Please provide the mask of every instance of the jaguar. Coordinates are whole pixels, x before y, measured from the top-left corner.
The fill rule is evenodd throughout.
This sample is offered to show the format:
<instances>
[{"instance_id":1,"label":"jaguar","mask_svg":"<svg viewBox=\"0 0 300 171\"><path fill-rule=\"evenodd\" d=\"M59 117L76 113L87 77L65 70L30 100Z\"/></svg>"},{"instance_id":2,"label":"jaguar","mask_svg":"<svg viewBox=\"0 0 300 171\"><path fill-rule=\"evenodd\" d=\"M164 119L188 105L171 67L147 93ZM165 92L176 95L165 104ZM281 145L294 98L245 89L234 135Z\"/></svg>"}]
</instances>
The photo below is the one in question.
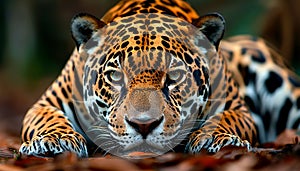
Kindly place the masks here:
<instances>
[{"instance_id":1,"label":"jaguar","mask_svg":"<svg viewBox=\"0 0 300 171\"><path fill-rule=\"evenodd\" d=\"M71 31L76 47L61 73L40 98L28 111L24 118L21 136L22 144L19 150L22 154L40 156L53 156L68 151L74 152L80 157L88 157L98 150L105 153L126 156L139 151L160 155L170 151L192 153L204 151L215 153L225 146L231 145L244 147L250 150L258 143L272 140L285 129L298 129L300 121L300 80L285 64L281 56L262 39L248 36L240 36L222 40L225 29L225 20L219 13L213 13L200 16L185 0L121 0L100 19L90 14L82 13L75 16L71 22Z\"/></svg>"}]
</instances>

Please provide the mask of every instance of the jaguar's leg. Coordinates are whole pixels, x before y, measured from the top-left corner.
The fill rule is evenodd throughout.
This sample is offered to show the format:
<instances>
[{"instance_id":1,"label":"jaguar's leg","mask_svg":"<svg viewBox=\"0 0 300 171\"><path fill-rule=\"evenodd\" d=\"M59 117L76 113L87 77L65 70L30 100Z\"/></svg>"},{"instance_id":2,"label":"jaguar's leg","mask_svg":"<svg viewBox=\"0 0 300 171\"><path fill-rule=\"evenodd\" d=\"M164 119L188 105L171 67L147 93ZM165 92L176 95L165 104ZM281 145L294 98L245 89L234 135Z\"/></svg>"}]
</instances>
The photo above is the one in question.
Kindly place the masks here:
<instances>
[{"instance_id":1,"label":"jaguar's leg","mask_svg":"<svg viewBox=\"0 0 300 171\"><path fill-rule=\"evenodd\" d=\"M191 134L189 138L189 141L186 147L186 151L192 153L197 153L201 151L201 149L205 149L209 152L217 152L223 147L228 145L248 147L246 148L250 151L252 145L256 142L256 130L254 126L254 123L250 115L246 109L246 111L242 110L229 110L218 114L208 119L202 127Z\"/></svg>"},{"instance_id":2,"label":"jaguar's leg","mask_svg":"<svg viewBox=\"0 0 300 171\"><path fill-rule=\"evenodd\" d=\"M29 110L25 117L23 122L22 135L22 144L19 151L23 154L38 156L52 156L61 153L65 151L70 151L76 153L80 157L87 157L88 155L86 146L86 142L82 135L75 131L72 124L70 122L66 117L62 111L52 106L46 106L43 104L37 104Z\"/></svg>"}]
</instances>

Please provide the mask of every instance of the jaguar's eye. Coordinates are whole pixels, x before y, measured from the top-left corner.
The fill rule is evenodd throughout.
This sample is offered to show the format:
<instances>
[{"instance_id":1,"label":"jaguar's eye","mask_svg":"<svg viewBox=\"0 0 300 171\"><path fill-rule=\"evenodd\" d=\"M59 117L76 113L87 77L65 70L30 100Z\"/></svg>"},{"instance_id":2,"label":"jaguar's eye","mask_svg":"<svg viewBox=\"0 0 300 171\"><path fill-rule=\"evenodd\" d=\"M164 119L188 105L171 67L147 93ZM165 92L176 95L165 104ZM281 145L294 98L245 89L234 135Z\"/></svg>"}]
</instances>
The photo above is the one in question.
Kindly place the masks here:
<instances>
[{"instance_id":1,"label":"jaguar's eye","mask_svg":"<svg viewBox=\"0 0 300 171\"><path fill-rule=\"evenodd\" d=\"M181 81L184 75L182 70L175 70L173 71L169 71L167 74L168 78L174 83L177 83Z\"/></svg>"},{"instance_id":2,"label":"jaguar's eye","mask_svg":"<svg viewBox=\"0 0 300 171\"><path fill-rule=\"evenodd\" d=\"M123 83L124 75L123 73L119 71L113 70L114 71L109 71L107 74L107 76L109 80L110 81L114 84L119 84Z\"/></svg>"}]
</instances>

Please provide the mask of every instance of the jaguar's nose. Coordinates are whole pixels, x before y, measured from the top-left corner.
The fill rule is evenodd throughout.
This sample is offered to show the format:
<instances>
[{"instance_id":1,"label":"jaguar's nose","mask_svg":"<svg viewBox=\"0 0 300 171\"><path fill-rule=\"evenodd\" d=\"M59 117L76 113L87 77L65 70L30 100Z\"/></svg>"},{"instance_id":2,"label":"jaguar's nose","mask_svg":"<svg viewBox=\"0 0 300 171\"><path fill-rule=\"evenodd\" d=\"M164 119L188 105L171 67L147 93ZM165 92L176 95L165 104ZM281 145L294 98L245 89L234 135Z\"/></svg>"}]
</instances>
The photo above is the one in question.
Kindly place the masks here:
<instances>
[{"instance_id":1,"label":"jaguar's nose","mask_svg":"<svg viewBox=\"0 0 300 171\"><path fill-rule=\"evenodd\" d=\"M157 127L158 127L163 120L163 117L159 118L161 119L149 119L145 120L139 119L132 119L130 120L126 119L126 122L131 126L139 133L142 135L143 139L146 139L148 134L149 134Z\"/></svg>"}]
</instances>

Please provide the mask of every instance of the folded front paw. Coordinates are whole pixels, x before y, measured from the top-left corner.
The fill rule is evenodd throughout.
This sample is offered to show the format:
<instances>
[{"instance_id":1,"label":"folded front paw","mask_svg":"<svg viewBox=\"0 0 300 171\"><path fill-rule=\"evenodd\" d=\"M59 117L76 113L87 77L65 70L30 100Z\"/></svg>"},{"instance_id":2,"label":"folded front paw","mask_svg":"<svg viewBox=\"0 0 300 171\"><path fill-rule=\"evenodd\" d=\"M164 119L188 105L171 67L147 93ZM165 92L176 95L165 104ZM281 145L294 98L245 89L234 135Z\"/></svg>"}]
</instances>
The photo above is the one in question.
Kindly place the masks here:
<instances>
[{"instance_id":1,"label":"folded front paw","mask_svg":"<svg viewBox=\"0 0 300 171\"><path fill-rule=\"evenodd\" d=\"M52 134L39 135L35 137L29 141L23 142L19 150L22 154L38 156L43 157L53 156L61 153L65 151L70 151L76 153L78 157L88 157L88 156L85 139L80 134L75 132L76 133L63 134L59 133L55 134L56 133Z\"/></svg>"},{"instance_id":2,"label":"folded front paw","mask_svg":"<svg viewBox=\"0 0 300 171\"><path fill-rule=\"evenodd\" d=\"M239 137L235 135L224 133L215 134L199 133L193 133L186 147L186 151L190 153L199 153L202 149L206 149L208 152L213 153L218 152L222 147L230 145L242 147L246 147L249 151L251 149L251 145L250 144L247 140L243 140Z\"/></svg>"}]
</instances>

